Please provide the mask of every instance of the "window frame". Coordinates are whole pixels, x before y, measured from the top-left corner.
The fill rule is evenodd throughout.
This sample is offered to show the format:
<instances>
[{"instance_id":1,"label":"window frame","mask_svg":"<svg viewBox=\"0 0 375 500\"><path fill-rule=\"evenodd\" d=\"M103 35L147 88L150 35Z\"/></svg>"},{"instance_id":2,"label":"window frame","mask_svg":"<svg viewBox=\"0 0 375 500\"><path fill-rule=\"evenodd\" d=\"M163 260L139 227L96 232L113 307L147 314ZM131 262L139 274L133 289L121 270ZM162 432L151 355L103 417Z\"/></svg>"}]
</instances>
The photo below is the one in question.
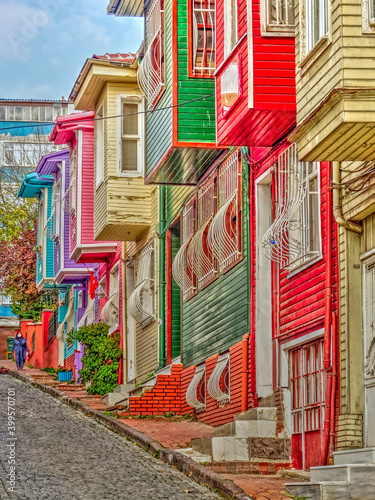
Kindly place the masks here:
<instances>
[{"instance_id":1,"label":"window frame","mask_svg":"<svg viewBox=\"0 0 375 500\"><path fill-rule=\"evenodd\" d=\"M104 180L104 161L105 157L104 150L104 119L97 119L95 122L95 187L97 190ZM103 99L99 106L95 115L95 118L104 118L104 101ZM99 164L102 165L100 169L98 168Z\"/></svg>"},{"instance_id":2,"label":"window frame","mask_svg":"<svg viewBox=\"0 0 375 500\"><path fill-rule=\"evenodd\" d=\"M188 76L192 78L214 78L216 62L216 35L215 31L216 25L216 4L216 0L200 0L201 4L207 4L206 9L202 6L201 10L207 12L207 18L213 13L213 22L207 25L207 29L211 32L211 47L210 52L207 48L207 53L212 53L214 64L212 68L208 68L208 67L201 69L195 66L194 53L199 53L198 49L195 45L198 36L197 31L195 34L195 28L198 30L194 16L195 11L200 10L195 7L195 0L188 0ZM209 9L210 4L214 7ZM206 53L204 49L202 53ZM205 29L204 24L202 29ZM208 37L206 35L206 42Z\"/></svg>"},{"instance_id":3,"label":"window frame","mask_svg":"<svg viewBox=\"0 0 375 500\"><path fill-rule=\"evenodd\" d=\"M236 46L239 40L238 27L238 0L224 0L223 4L224 34L224 61L230 56L233 50ZM233 45L232 42L232 36L234 36ZM230 15L230 21L228 18Z\"/></svg>"},{"instance_id":4,"label":"window frame","mask_svg":"<svg viewBox=\"0 0 375 500\"><path fill-rule=\"evenodd\" d=\"M300 61L298 65L304 71L308 70L312 65L328 47L331 43L331 5L329 0L318 0L319 4L325 6L326 4L326 17L323 18L326 23L326 33L320 35L319 39L314 42L311 38L310 33L312 33L311 12L313 0L302 0L300 4L299 23L302 28L300 31ZM322 19L320 16L319 26ZM320 9L320 15L322 15L322 11Z\"/></svg>"},{"instance_id":5,"label":"window frame","mask_svg":"<svg viewBox=\"0 0 375 500\"><path fill-rule=\"evenodd\" d=\"M144 141L145 133L145 124L144 113L145 99L141 96L137 96L125 94L118 94L117 99L117 141L118 145L117 152L117 177L131 177L136 178L144 176L145 164L145 139ZM122 171L122 142L127 139L137 139L138 143L137 150L138 157L137 160L137 170ZM127 104L126 103L138 105L138 136L123 134L123 104Z\"/></svg>"},{"instance_id":6,"label":"window frame","mask_svg":"<svg viewBox=\"0 0 375 500\"><path fill-rule=\"evenodd\" d=\"M53 185L53 189L52 198L52 202L54 205L54 214L53 231L54 235L53 239L57 241L60 237L61 221L61 178L59 181Z\"/></svg>"},{"instance_id":7,"label":"window frame","mask_svg":"<svg viewBox=\"0 0 375 500\"><path fill-rule=\"evenodd\" d=\"M70 157L70 179L69 186L70 194L69 192L70 200L69 213L72 215L76 214L77 210L77 178L78 144L77 144L72 151Z\"/></svg>"},{"instance_id":8,"label":"window frame","mask_svg":"<svg viewBox=\"0 0 375 500\"><path fill-rule=\"evenodd\" d=\"M269 19L270 15L270 4L272 0L261 0L260 8L261 26L261 36L294 37L295 35L295 23L294 8L293 11L293 25L283 25L271 24ZM274 0L277 3L287 2L287 0Z\"/></svg>"}]
</instances>

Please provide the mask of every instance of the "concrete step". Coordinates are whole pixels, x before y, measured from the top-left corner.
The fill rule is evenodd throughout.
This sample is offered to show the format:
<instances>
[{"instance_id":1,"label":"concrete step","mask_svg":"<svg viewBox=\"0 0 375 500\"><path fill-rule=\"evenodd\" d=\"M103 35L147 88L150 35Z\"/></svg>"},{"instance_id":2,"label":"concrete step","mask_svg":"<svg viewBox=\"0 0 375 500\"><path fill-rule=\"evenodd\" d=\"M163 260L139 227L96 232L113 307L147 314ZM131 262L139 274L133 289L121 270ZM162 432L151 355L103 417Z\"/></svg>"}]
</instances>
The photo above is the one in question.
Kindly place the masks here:
<instances>
[{"instance_id":1,"label":"concrete step","mask_svg":"<svg viewBox=\"0 0 375 500\"><path fill-rule=\"evenodd\" d=\"M117 386L117 387L112 391L116 393L121 393L127 395L133 390L134 390L135 384L133 383L130 383L126 384L122 384Z\"/></svg>"},{"instance_id":2,"label":"concrete step","mask_svg":"<svg viewBox=\"0 0 375 500\"><path fill-rule=\"evenodd\" d=\"M129 393L129 397L142 397L145 393L154 389L155 385L150 385L148 380L147 383L143 385L139 386L133 390Z\"/></svg>"},{"instance_id":3,"label":"concrete step","mask_svg":"<svg viewBox=\"0 0 375 500\"><path fill-rule=\"evenodd\" d=\"M290 440L280 438L263 438L259 437L253 438L239 438L236 436L215 436L211 438L192 438L192 448L201 453L212 456L212 461L248 461L256 458L268 460L290 460Z\"/></svg>"},{"instance_id":4,"label":"concrete step","mask_svg":"<svg viewBox=\"0 0 375 500\"><path fill-rule=\"evenodd\" d=\"M262 408L254 408L235 416L233 421L220 426L216 427L214 431L214 435L219 437L226 436L235 436L240 438L259 437L276 437L276 408Z\"/></svg>"},{"instance_id":5,"label":"concrete step","mask_svg":"<svg viewBox=\"0 0 375 500\"><path fill-rule=\"evenodd\" d=\"M185 448L183 449L178 449L174 450L185 456L199 463L204 464L205 464L211 461L211 456L200 453L196 451L191 448Z\"/></svg>"},{"instance_id":6,"label":"concrete step","mask_svg":"<svg viewBox=\"0 0 375 500\"><path fill-rule=\"evenodd\" d=\"M276 407L256 407L258 408L253 408L234 416L234 421L251 421L255 420L270 421L276 421L277 418L276 413Z\"/></svg>"},{"instance_id":7,"label":"concrete step","mask_svg":"<svg viewBox=\"0 0 375 500\"><path fill-rule=\"evenodd\" d=\"M114 406L118 404L125 404L129 401L129 397L124 394L120 392L113 392L107 394L101 398L101 402L106 405L110 407L110 406Z\"/></svg>"},{"instance_id":8,"label":"concrete step","mask_svg":"<svg viewBox=\"0 0 375 500\"><path fill-rule=\"evenodd\" d=\"M375 464L375 446L370 448L352 449L351 450L339 451L333 453L333 459L335 465L349 464Z\"/></svg>"}]
</instances>

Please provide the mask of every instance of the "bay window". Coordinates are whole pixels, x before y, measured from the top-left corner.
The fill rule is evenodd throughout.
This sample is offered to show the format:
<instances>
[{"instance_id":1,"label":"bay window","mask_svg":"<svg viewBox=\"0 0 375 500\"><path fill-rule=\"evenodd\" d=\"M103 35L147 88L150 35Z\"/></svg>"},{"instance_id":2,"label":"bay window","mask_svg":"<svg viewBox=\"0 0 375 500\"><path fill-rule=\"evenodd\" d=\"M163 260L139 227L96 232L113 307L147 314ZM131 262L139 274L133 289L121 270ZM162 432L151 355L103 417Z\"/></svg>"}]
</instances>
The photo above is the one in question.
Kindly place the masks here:
<instances>
[{"instance_id":1,"label":"bay window","mask_svg":"<svg viewBox=\"0 0 375 500\"><path fill-rule=\"evenodd\" d=\"M189 26L189 76L213 76L215 69L215 0L189 0L188 6Z\"/></svg>"}]
</instances>

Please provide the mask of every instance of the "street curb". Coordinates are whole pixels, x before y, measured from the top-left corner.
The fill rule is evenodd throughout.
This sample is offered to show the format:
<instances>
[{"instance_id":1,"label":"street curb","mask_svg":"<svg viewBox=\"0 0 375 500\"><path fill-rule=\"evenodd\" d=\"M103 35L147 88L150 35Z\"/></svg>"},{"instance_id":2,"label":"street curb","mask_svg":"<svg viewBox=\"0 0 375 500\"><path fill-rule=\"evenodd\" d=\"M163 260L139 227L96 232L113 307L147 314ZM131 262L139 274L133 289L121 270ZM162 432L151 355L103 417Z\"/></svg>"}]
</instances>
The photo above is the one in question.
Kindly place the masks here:
<instances>
[{"instance_id":1,"label":"street curb","mask_svg":"<svg viewBox=\"0 0 375 500\"><path fill-rule=\"evenodd\" d=\"M77 398L70 398L61 391L53 387L45 385L33 379L22 373L11 370L7 374L39 389L66 404L92 418L114 432L131 440L157 458L174 467L182 472L187 476L197 482L206 486L230 500L255 500L254 497L248 495L238 486L233 481L224 478L211 470L174 450L164 447L157 441L110 416L104 415L103 413L93 409Z\"/></svg>"}]
</instances>

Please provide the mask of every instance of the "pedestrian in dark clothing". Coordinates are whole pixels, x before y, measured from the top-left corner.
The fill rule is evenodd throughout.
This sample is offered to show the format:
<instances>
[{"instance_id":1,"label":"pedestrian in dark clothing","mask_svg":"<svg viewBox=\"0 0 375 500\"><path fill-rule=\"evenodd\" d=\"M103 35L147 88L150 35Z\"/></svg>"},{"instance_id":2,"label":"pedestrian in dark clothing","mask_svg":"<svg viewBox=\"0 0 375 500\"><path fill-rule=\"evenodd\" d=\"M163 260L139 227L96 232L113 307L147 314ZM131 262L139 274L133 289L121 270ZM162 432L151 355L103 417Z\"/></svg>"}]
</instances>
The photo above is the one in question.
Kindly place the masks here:
<instances>
[{"instance_id":1,"label":"pedestrian in dark clothing","mask_svg":"<svg viewBox=\"0 0 375 500\"><path fill-rule=\"evenodd\" d=\"M27 346L27 344L26 340L19 331L14 340L12 350L13 355L16 361L17 369L20 370L22 369L25 362L26 356L26 351L29 355L31 353L30 352Z\"/></svg>"}]
</instances>

